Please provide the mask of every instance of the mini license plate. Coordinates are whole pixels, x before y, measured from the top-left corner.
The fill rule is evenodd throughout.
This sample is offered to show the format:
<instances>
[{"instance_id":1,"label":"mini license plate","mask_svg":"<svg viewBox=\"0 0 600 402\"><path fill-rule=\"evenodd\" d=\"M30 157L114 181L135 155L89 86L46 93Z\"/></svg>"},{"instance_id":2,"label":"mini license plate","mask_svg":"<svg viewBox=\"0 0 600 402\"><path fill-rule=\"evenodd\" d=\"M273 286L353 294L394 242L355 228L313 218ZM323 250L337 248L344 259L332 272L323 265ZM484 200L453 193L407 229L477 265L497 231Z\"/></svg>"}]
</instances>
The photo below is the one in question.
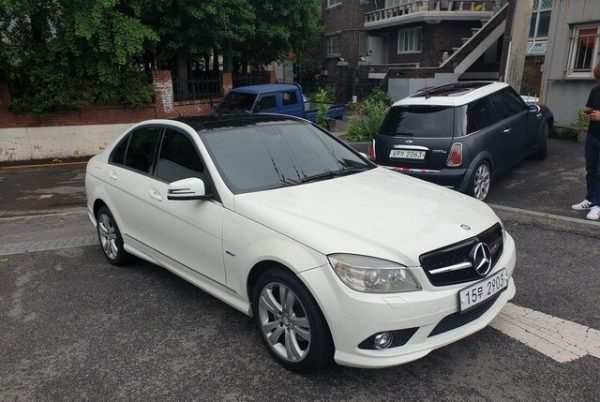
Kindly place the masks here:
<instances>
[{"instance_id":1,"label":"mini license plate","mask_svg":"<svg viewBox=\"0 0 600 402\"><path fill-rule=\"evenodd\" d=\"M491 297L507 288L508 284L508 275L506 269L502 269L501 271L477 283L459 291L459 295L460 311L463 312L471 309L484 302Z\"/></svg>"},{"instance_id":2,"label":"mini license plate","mask_svg":"<svg viewBox=\"0 0 600 402\"><path fill-rule=\"evenodd\" d=\"M392 149L389 154L389 158L410 159L422 160L426 158L425 157L426 152L424 151L407 150L397 149Z\"/></svg>"}]
</instances>

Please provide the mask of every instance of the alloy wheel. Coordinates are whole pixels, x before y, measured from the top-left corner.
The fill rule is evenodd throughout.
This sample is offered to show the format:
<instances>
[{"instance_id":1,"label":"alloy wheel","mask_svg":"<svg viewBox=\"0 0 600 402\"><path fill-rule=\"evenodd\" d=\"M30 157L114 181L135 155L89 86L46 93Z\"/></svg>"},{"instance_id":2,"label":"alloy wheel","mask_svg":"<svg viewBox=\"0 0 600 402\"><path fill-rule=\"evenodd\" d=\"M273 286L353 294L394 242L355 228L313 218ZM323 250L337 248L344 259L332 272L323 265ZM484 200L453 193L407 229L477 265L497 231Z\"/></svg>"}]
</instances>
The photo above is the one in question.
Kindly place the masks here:
<instances>
[{"instance_id":1,"label":"alloy wheel","mask_svg":"<svg viewBox=\"0 0 600 402\"><path fill-rule=\"evenodd\" d=\"M311 332L309 320L304 306L292 289L279 282L270 282L264 286L260 293L258 310L261 330L270 348L279 356L289 362L299 362L309 353L311 342Z\"/></svg>"},{"instance_id":2,"label":"alloy wheel","mask_svg":"<svg viewBox=\"0 0 600 402\"><path fill-rule=\"evenodd\" d=\"M473 191L476 199L480 200L484 200L487 196L490 188L491 178L490 171L488 165L483 162L477 169L475 173L474 184L474 189Z\"/></svg>"},{"instance_id":3,"label":"alloy wheel","mask_svg":"<svg viewBox=\"0 0 600 402\"><path fill-rule=\"evenodd\" d=\"M117 237L115 225L112 221L111 217L106 214L101 214L98 219L99 234L101 245L105 253L109 259L114 260L117 258L118 252Z\"/></svg>"}]
</instances>

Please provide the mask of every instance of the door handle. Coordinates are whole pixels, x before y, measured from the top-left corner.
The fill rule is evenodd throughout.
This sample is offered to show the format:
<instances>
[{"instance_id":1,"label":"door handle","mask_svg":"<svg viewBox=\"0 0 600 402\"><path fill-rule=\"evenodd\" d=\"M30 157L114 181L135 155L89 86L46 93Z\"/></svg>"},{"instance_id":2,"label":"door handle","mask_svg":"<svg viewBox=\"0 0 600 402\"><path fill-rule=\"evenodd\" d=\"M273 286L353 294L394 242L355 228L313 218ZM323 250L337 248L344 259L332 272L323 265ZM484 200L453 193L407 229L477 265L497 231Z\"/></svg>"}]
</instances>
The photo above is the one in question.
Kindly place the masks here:
<instances>
[{"instance_id":1,"label":"door handle","mask_svg":"<svg viewBox=\"0 0 600 402\"><path fill-rule=\"evenodd\" d=\"M511 132L511 128L507 128L503 130L504 131L502 132L507 134Z\"/></svg>"},{"instance_id":2,"label":"door handle","mask_svg":"<svg viewBox=\"0 0 600 402\"><path fill-rule=\"evenodd\" d=\"M110 171L109 173L109 177L114 180L117 180L118 177L114 171Z\"/></svg>"},{"instance_id":3,"label":"door handle","mask_svg":"<svg viewBox=\"0 0 600 402\"><path fill-rule=\"evenodd\" d=\"M150 190L149 194L151 198L152 198L158 201L162 201L162 197L160 193L157 191L153 189L154 190Z\"/></svg>"}]
</instances>

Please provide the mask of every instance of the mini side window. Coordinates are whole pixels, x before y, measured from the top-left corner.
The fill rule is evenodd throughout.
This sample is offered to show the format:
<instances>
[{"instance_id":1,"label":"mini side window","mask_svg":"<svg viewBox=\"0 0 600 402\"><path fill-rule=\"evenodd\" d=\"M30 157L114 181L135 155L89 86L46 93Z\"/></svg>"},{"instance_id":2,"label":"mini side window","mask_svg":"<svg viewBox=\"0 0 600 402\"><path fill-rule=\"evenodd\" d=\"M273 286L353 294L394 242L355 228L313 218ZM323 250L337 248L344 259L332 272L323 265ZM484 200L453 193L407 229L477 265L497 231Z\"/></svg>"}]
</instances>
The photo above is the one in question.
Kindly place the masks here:
<instances>
[{"instance_id":1,"label":"mini side window","mask_svg":"<svg viewBox=\"0 0 600 402\"><path fill-rule=\"evenodd\" d=\"M294 91L286 91L288 92L283 92L282 103L284 105L296 105L297 103L297 99L296 92Z\"/></svg>"},{"instance_id":2,"label":"mini side window","mask_svg":"<svg viewBox=\"0 0 600 402\"><path fill-rule=\"evenodd\" d=\"M123 164L124 162L125 155L128 144L130 138L129 134L124 137L114 149L110 155L109 162L117 164Z\"/></svg>"},{"instance_id":3,"label":"mini side window","mask_svg":"<svg viewBox=\"0 0 600 402\"><path fill-rule=\"evenodd\" d=\"M466 113L466 124L467 128L466 133L469 134L485 128L495 123L492 117L492 112L488 100L484 98L474 102L468 105Z\"/></svg>"},{"instance_id":4,"label":"mini side window","mask_svg":"<svg viewBox=\"0 0 600 402\"><path fill-rule=\"evenodd\" d=\"M125 166L146 173L150 173L152 168L152 164L154 157L156 147L162 128L156 127L143 127L133 131L129 143L125 157Z\"/></svg>"},{"instance_id":5,"label":"mini side window","mask_svg":"<svg viewBox=\"0 0 600 402\"><path fill-rule=\"evenodd\" d=\"M523 102L516 94L509 90L504 90L499 92L494 93L489 96L490 100L493 105L496 112L496 117L498 121L505 119L522 111L526 108Z\"/></svg>"},{"instance_id":6,"label":"mini side window","mask_svg":"<svg viewBox=\"0 0 600 402\"><path fill-rule=\"evenodd\" d=\"M204 167L193 143L186 135L175 130L167 129L163 138L157 163L156 174L157 177L170 183L179 180L192 177L203 178Z\"/></svg>"}]
</instances>

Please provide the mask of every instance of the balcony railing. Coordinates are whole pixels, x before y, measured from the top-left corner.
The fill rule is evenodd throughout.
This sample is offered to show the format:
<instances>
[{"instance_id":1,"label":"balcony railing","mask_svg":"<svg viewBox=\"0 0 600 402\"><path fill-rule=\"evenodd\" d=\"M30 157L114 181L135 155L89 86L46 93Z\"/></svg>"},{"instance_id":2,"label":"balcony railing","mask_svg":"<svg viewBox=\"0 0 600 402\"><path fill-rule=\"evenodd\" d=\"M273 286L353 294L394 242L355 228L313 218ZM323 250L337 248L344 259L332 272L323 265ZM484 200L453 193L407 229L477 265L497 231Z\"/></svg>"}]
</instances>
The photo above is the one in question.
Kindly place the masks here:
<instances>
[{"instance_id":1,"label":"balcony railing","mask_svg":"<svg viewBox=\"0 0 600 402\"><path fill-rule=\"evenodd\" d=\"M414 13L430 11L449 12L471 11L472 12L492 12L498 10L505 1L497 0L466 0L462 1L442 0L410 0L398 5L392 7L376 10L365 14L365 23L380 21Z\"/></svg>"}]
</instances>

